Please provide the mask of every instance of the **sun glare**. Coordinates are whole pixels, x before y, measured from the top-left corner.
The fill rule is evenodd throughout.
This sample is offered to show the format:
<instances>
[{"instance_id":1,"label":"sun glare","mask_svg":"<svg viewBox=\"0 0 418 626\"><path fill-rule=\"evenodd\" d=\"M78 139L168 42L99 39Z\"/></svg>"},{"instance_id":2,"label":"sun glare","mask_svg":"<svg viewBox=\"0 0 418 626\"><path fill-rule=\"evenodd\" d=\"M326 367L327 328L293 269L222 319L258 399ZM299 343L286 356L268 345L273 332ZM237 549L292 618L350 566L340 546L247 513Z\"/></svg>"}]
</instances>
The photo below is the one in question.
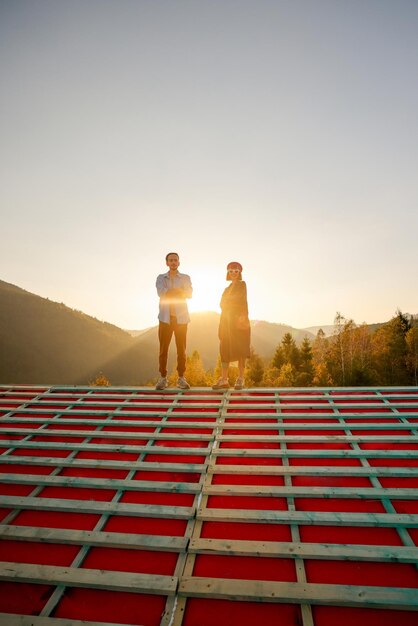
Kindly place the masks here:
<instances>
[{"instance_id":1,"label":"sun glare","mask_svg":"<svg viewBox=\"0 0 418 626\"><path fill-rule=\"evenodd\" d=\"M198 275L192 275L193 293L193 297L188 302L188 307L191 312L210 311L220 312L219 305L222 293L226 285L226 284L218 274L213 274L206 272L199 271Z\"/></svg>"}]
</instances>

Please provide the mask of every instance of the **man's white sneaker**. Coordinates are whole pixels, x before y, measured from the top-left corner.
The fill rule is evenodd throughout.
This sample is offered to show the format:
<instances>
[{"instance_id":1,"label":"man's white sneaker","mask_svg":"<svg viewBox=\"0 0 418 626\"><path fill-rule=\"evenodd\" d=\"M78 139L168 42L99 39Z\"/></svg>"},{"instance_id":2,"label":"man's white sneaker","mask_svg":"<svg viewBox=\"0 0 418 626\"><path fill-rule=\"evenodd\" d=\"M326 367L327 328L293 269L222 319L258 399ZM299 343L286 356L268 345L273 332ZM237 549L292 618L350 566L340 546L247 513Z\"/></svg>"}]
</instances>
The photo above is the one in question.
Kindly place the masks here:
<instances>
[{"instance_id":1,"label":"man's white sneaker","mask_svg":"<svg viewBox=\"0 0 418 626\"><path fill-rule=\"evenodd\" d=\"M167 378L161 376L158 381L155 388L157 390L161 390L165 389L168 385Z\"/></svg>"},{"instance_id":2,"label":"man's white sneaker","mask_svg":"<svg viewBox=\"0 0 418 626\"><path fill-rule=\"evenodd\" d=\"M181 389L190 389L190 386L186 379L182 376L180 376L177 381L177 387Z\"/></svg>"}]
</instances>

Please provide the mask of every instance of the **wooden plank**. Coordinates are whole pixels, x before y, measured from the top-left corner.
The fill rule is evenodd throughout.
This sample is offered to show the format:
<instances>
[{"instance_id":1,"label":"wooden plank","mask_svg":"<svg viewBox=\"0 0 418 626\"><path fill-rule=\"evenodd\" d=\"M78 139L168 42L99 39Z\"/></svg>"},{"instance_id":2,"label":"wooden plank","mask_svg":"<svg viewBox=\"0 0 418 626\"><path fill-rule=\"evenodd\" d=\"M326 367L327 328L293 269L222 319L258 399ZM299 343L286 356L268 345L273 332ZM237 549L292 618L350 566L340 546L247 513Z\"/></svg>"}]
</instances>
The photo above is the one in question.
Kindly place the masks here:
<instances>
[{"instance_id":1,"label":"wooden plank","mask_svg":"<svg viewBox=\"0 0 418 626\"><path fill-rule=\"evenodd\" d=\"M180 433L185 428L189 429L192 428L197 430L201 429L216 428L216 422L212 421L205 422L200 420L192 423L176 421L165 422L153 420L138 420L134 419L128 420L112 419L110 422L109 419L85 419L81 420L76 418L58 417L45 418L39 417L1 417L0 422L1 432L5 432L1 425L6 424L28 423L29 424L79 425L86 426L91 425L96 427L103 426L139 428L166 428L168 427L178 429ZM397 428L411 428L411 426L399 424ZM152 434L156 435L159 433L153 433L147 432L147 437ZM266 427L269 425L260 425L260 427ZM391 425L396 427L396 423ZM80 433L84 431L76 431Z\"/></svg>"},{"instance_id":2,"label":"wooden plank","mask_svg":"<svg viewBox=\"0 0 418 626\"><path fill-rule=\"evenodd\" d=\"M0 483L48 486L60 486L78 488L112 489L116 490L133 491L154 491L172 493L188 493L195 494L200 492L200 487L198 483L168 482L158 481L158 484L154 481L122 480L114 479L91 478L67 476L61 476L10 474L0 474Z\"/></svg>"},{"instance_id":3,"label":"wooden plank","mask_svg":"<svg viewBox=\"0 0 418 626\"><path fill-rule=\"evenodd\" d=\"M180 580L179 587L179 594L189 597L202 597L221 598L233 600L291 603L307 603L323 605L346 606L389 609L418 610L418 596L416 589L404 588L389 588L324 584L234 580L196 577L185 577Z\"/></svg>"},{"instance_id":4,"label":"wooden plank","mask_svg":"<svg viewBox=\"0 0 418 626\"><path fill-rule=\"evenodd\" d=\"M230 407L230 411L225 414L226 425L232 419L240 419L244 420L248 418L260 420L271 419L295 419L306 420L304 419L316 420L339 417L346 419L353 417L369 418L392 419L400 414L388 410L385 412L354 412L341 414L317 411L313 412L300 411L296 413L278 413L249 412L235 413L231 412L233 407ZM155 411L117 411L85 409L63 407L63 410L58 409L44 408L21 408L18 402L15 408L7 408L8 413L15 413L33 415L69 416L76 415L87 417L94 415L105 418L114 417L147 417L151 419L153 417L165 417L168 406ZM218 412L177 412L170 415L170 423L173 418L178 419L194 417L200 421L206 418L215 418L219 417ZM402 413L402 417L416 417L416 413ZM329 405L328 410L333 407ZM383 405L384 408L389 405Z\"/></svg>"},{"instance_id":5,"label":"wooden plank","mask_svg":"<svg viewBox=\"0 0 418 626\"><path fill-rule=\"evenodd\" d=\"M0 524L0 540L14 540L32 542L69 544L74 545L83 545L142 550L181 552L185 551L188 543L188 538L184 537L152 535L95 531L84 531L37 527L6 525Z\"/></svg>"},{"instance_id":6,"label":"wooden plank","mask_svg":"<svg viewBox=\"0 0 418 626\"><path fill-rule=\"evenodd\" d=\"M225 448L220 449L216 448L211 451L213 455L219 457L224 456L231 457L273 457L278 458L282 457L323 458L360 458L364 457L371 458L382 458L386 459L399 458L418 459L418 449L410 450L405 449L397 450L373 450L369 449L351 450L344 450L326 449L320 448L316 449L290 449L292 450L255 448L249 449Z\"/></svg>"},{"instance_id":7,"label":"wooden plank","mask_svg":"<svg viewBox=\"0 0 418 626\"><path fill-rule=\"evenodd\" d=\"M412 467L392 466L388 467L356 466L272 466L250 465L216 465L210 464L207 470L207 474L242 474L277 475L316 476L341 476L345 477L360 476L368 477L373 476L406 477L418 477L418 467Z\"/></svg>"},{"instance_id":8,"label":"wooden plank","mask_svg":"<svg viewBox=\"0 0 418 626\"><path fill-rule=\"evenodd\" d=\"M336 421L331 423L319 422L314 424L305 422L299 423L277 421L277 423L263 423L259 424L243 423L232 424L227 421L222 425L221 429L224 433L227 430L240 430L244 435L246 430L274 430L279 431L280 429L289 430L295 430L300 431L303 435L303 431L316 430L338 430L344 433L348 428L355 430L383 430L387 431L396 430L404 430L409 431L414 428L414 423L403 423L399 421L395 423L374 423L369 424L359 423L342 423L338 420L339 416L329 416ZM15 421L21 423L23 419L13 418L7 418L3 421L10 422ZM227 436L236 438L240 435L222 435L222 441Z\"/></svg>"},{"instance_id":9,"label":"wooden plank","mask_svg":"<svg viewBox=\"0 0 418 626\"><path fill-rule=\"evenodd\" d=\"M273 443L277 443L281 442L288 443L369 443L409 443L414 444L418 443L418 435L391 435L389 432L388 435L314 435L253 435L249 436L241 435L218 435L217 440L221 442L247 442L262 443L266 442ZM283 427L288 429L291 430L291 427ZM409 431L413 428L411 424ZM17 432L23 429L16 429Z\"/></svg>"},{"instance_id":10,"label":"wooden plank","mask_svg":"<svg viewBox=\"0 0 418 626\"><path fill-rule=\"evenodd\" d=\"M15 434L27 436L31 435L51 437L76 437L87 436L90 438L113 439L132 439L133 441L146 439L153 440L172 440L209 441L213 441L213 435L200 434L152 433L148 432L140 433L132 431L106 431L98 430L94 431L90 430L82 431L83 430L52 429L14 428L6 428L0 428L0 433L9 434ZM117 427L118 423L114 423L111 427ZM55 420L54 424L59 423ZM109 425L109 421L105 424Z\"/></svg>"},{"instance_id":11,"label":"wooden plank","mask_svg":"<svg viewBox=\"0 0 418 626\"><path fill-rule=\"evenodd\" d=\"M170 471L182 473L185 472L198 473L205 472L206 468L206 463L200 464L169 463L138 461L125 461L94 459L69 459L65 457L15 456L9 456L2 455L0 458L0 464L29 465L90 468L101 469L117 469L154 471L158 472L163 471Z\"/></svg>"},{"instance_id":12,"label":"wooden plank","mask_svg":"<svg viewBox=\"0 0 418 626\"><path fill-rule=\"evenodd\" d=\"M418 563L418 548L391 546L346 545L290 542L275 542L271 541L265 542L256 541L205 539L190 539L189 552L197 554L228 554L232 555L303 559L338 560L409 563Z\"/></svg>"},{"instance_id":13,"label":"wooden plank","mask_svg":"<svg viewBox=\"0 0 418 626\"><path fill-rule=\"evenodd\" d=\"M177 587L177 578L168 576L107 571L103 570L52 566L2 562L0 566L0 580L24 583L46 584L120 591L155 594L174 595Z\"/></svg>"},{"instance_id":14,"label":"wooden plank","mask_svg":"<svg viewBox=\"0 0 418 626\"><path fill-rule=\"evenodd\" d=\"M203 456L209 454L211 450L211 447L201 448L186 448L162 446L152 446L119 444L102 444L80 443L56 442L22 441L16 440L1 440L1 447L40 449L46 450L57 449L63 449L71 451L83 451L102 452L107 451L111 452L140 453L171 455ZM84 434L80 434L84 439L90 435ZM38 431L37 435L43 435L43 431Z\"/></svg>"},{"instance_id":15,"label":"wooden plank","mask_svg":"<svg viewBox=\"0 0 418 626\"><path fill-rule=\"evenodd\" d=\"M20 615L5 613L0 613L0 626L136 626L133 624L127 624L104 622L79 620L60 618L54 618L48 617Z\"/></svg>"},{"instance_id":16,"label":"wooden plank","mask_svg":"<svg viewBox=\"0 0 418 626\"><path fill-rule=\"evenodd\" d=\"M317 412L273 413L233 413L229 412L225 417L225 427L235 428L235 421L234 426L230 426L232 420L247 420L248 418L259 421L269 419L278 419L280 424L286 424L285 420L298 420L303 421L310 420L317 420L341 418L348 420L351 418L360 418L365 420L369 419L390 420L401 418L416 417L416 413L397 413L388 411L384 413L376 412L355 412L339 414L340 413ZM269 427L274 428L275 424L271 423ZM252 428L259 428L254 423ZM314 424L311 424L311 428L314 428ZM293 426L296 422L291 422Z\"/></svg>"},{"instance_id":17,"label":"wooden plank","mask_svg":"<svg viewBox=\"0 0 418 626\"><path fill-rule=\"evenodd\" d=\"M153 505L122 503L118 502L103 502L88 500L78 500L36 497L0 496L0 507L15 509L87 513L113 515L125 515L139 517L189 519L194 515L194 507L182 507L159 505Z\"/></svg>"},{"instance_id":18,"label":"wooden plank","mask_svg":"<svg viewBox=\"0 0 418 626\"><path fill-rule=\"evenodd\" d=\"M380 488L374 487L366 488L350 487L352 488L338 487L322 487L308 486L304 487L292 486L291 487L281 486L235 485L210 485L203 488L203 494L208 495L235 496L261 496L305 498L342 498L367 500L382 499L386 498L391 499L416 500L418 496L418 489L386 488Z\"/></svg>"},{"instance_id":19,"label":"wooden plank","mask_svg":"<svg viewBox=\"0 0 418 626\"><path fill-rule=\"evenodd\" d=\"M235 522L262 522L278 524L286 524L350 526L418 528L418 515L406 514L371 513L304 511L258 510L205 508L197 510L197 519L204 521Z\"/></svg>"}]
</instances>

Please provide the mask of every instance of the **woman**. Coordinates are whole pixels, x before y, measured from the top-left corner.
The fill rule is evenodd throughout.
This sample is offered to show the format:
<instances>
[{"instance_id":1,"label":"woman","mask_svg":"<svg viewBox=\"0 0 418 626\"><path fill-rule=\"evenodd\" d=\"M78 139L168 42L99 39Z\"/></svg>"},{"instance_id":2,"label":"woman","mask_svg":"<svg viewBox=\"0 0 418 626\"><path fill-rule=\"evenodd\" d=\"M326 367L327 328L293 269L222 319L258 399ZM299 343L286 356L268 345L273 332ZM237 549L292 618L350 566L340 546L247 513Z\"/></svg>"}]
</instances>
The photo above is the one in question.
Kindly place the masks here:
<instances>
[{"instance_id":1,"label":"woman","mask_svg":"<svg viewBox=\"0 0 418 626\"><path fill-rule=\"evenodd\" d=\"M244 377L245 361L250 355L250 325L248 315L247 293L246 284L242 279L242 265L236 261L228 264L226 277L231 283L223 293L220 305L222 311L220 321L218 334L220 341L220 353L222 365L222 375L212 389L225 389L229 388L228 369L231 362L238 361L239 375L235 384L235 389L240 390L244 387Z\"/></svg>"}]
</instances>

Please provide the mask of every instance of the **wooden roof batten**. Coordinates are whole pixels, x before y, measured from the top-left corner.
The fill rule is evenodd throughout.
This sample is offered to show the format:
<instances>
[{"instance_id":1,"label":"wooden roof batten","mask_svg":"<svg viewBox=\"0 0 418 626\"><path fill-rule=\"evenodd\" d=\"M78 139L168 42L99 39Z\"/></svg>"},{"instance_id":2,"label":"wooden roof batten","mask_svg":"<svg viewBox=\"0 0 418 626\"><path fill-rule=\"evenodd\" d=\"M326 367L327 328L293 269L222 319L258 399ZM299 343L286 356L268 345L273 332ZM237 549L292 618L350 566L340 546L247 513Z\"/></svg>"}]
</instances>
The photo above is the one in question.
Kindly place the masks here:
<instances>
[{"instance_id":1,"label":"wooden roof batten","mask_svg":"<svg viewBox=\"0 0 418 626\"><path fill-rule=\"evenodd\" d=\"M418 387L306 388L263 388L218 392L204 388L158 392L151 388L125 387L99 388L62 386L0 385L0 482L3 487L0 505L7 513L0 522L0 541L30 544L73 545L79 550L74 562L65 567L27 562L0 561L0 584L50 585L55 591L37 616L0 611L0 624L50 626L118 624L90 619L77 619L54 616L70 589L87 589L135 594L142 599L154 594L166 598L159 626L182 626L188 613L188 599L220 600L227 599L237 604L250 602L274 604L292 604L299 608L303 626L322 626L311 607L354 607L365 611L375 609L401 611L406 616L418 610L418 585L412 574L418 566L418 517L416 505L418 490ZM311 562L377 564L383 567L411 567L410 586L392 586L371 580L371 584L318 583L311 579ZM91 568L82 564L93 549L111 549L153 553L176 553L176 566L171 575L119 571ZM273 564L288 560L295 565L296 581L260 579L249 569L239 580L219 569L217 575L200 575L206 559L249 557ZM400 544L342 542L336 540L315 542L305 539L305 530L326 528L395 533ZM33 512L47 516L51 514L97 515L100 522L91 530L19 524L20 516ZM149 519L159 523L184 523L184 535L107 531L109 519ZM207 533L215 525L226 535L236 528L252 527L259 539L221 538ZM256 528L268 528L273 531L290 528L290 540L262 538ZM96 498L104 491L114 494L108 502ZM179 504L167 504L177 497L189 499ZM48 496L49 490L62 490L62 496ZM93 494L82 499L74 494ZM111 474L124 471L124 478Z\"/></svg>"}]
</instances>

